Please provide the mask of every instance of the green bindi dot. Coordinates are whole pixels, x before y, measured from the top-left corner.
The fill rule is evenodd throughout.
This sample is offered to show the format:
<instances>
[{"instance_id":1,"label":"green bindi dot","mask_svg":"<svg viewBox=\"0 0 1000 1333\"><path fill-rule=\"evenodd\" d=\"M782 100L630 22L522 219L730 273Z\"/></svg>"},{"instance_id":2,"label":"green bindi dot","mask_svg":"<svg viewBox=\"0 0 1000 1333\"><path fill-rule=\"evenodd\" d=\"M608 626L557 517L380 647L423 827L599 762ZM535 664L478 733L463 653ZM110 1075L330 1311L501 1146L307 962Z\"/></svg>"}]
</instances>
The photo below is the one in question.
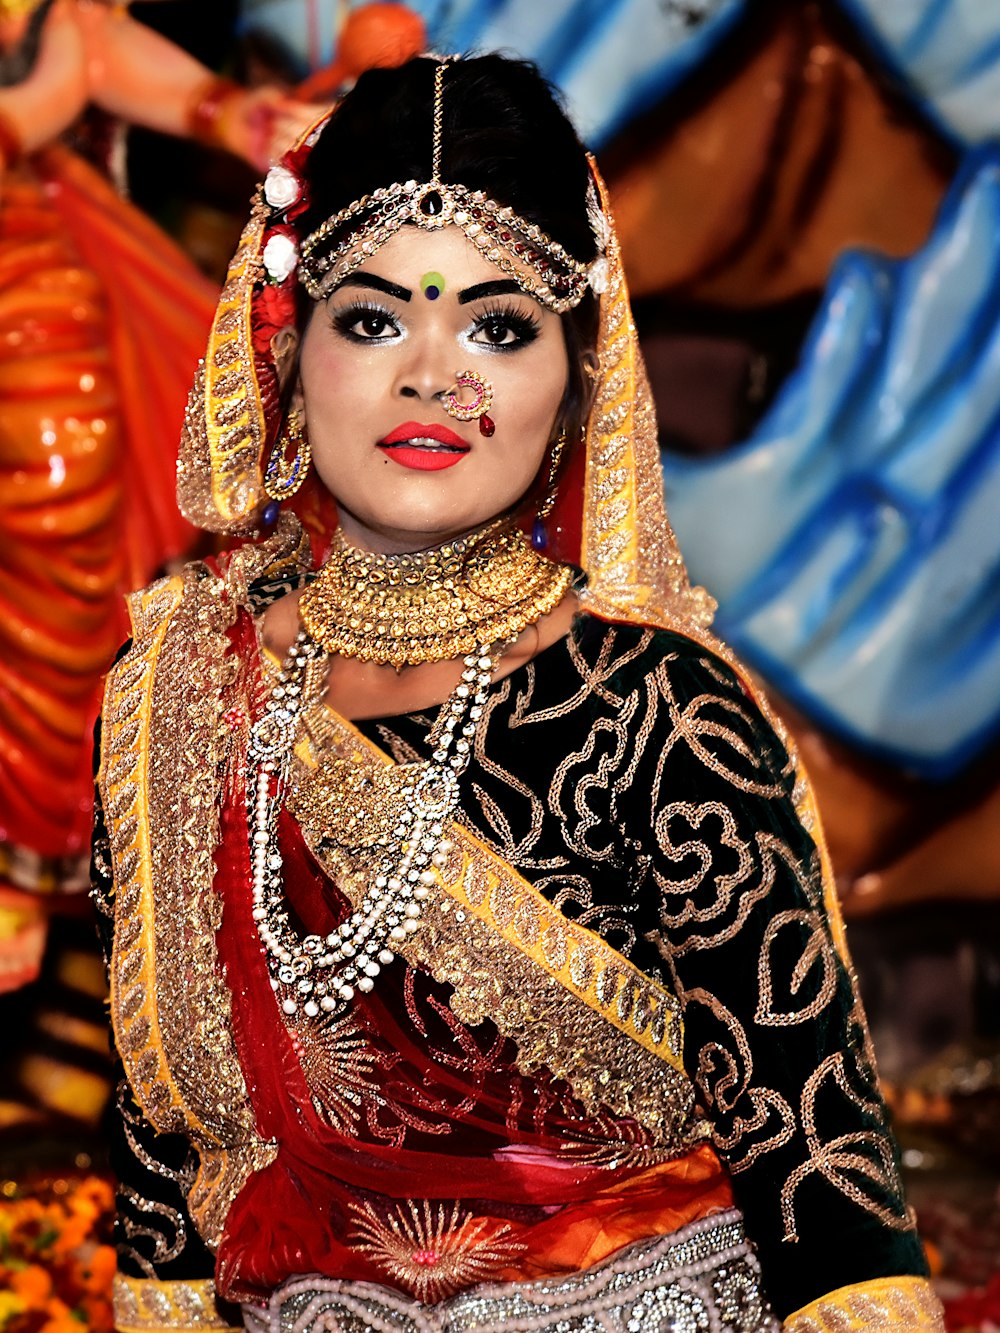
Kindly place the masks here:
<instances>
[{"instance_id":1,"label":"green bindi dot","mask_svg":"<svg viewBox=\"0 0 1000 1333\"><path fill-rule=\"evenodd\" d=\"M445 280L439 272L431 271L423 276L420 283L420 289L428 300L435 300L445 291Z\"/></svg>"}]
</instances>

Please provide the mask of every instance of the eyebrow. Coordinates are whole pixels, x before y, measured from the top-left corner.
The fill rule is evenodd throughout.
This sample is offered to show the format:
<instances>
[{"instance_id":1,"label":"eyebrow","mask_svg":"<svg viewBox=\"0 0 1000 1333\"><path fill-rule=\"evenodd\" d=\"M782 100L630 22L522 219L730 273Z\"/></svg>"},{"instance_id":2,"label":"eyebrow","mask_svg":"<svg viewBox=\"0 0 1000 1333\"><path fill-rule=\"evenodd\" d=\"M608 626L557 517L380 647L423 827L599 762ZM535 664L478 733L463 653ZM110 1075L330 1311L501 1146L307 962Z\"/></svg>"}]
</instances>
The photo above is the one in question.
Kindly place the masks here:
<instances>
[{"instance_id":1,"label":"eyebrow","mask_svg":"<svg viewBox=\"0 0 1000 1333\"><path fill-rule=\"evenodd\" d=\"M412 292L406 288L391 282L374 274L362 272L355 272L346 276L340 284L340 288L355 287L373 289L408 303L412 297Z\"/></svg>"},{"instance_id":2,"label":"eyebrow","mask_svg":"<svg viewBox=\"0 0 1000 1333\"><path fill-rule=\"evenodd\" d=\"M509 279L503 280L493 280L477 284L464 289L458 293L458 304L463 305L485 297L520 293L522 289L516 281Z\"/></svg>"}]
</instances>

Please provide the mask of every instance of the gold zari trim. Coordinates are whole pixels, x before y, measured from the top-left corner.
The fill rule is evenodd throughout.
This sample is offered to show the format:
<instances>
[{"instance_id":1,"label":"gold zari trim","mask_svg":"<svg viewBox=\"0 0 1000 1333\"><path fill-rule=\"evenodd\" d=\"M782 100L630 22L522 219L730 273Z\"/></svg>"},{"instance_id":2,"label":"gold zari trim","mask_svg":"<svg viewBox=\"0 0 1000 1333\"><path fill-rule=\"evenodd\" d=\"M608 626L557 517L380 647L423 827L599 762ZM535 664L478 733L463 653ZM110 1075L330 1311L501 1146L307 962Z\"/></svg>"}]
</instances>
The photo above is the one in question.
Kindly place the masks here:
<instances>
[{"instance_id":1,"label":"gold zari trim","mask_svg":"<svg viewBox=\"0 0 1000 1333\"><path fill-rule=\"evenodd\" d=\"M783 1322L787 1333L880 1333L946 1333L942 1307L930 1283L922 1278L903 1276L848 1285L822 1297L789 1316Z\"/></svg>"},{"instance_id":2,"label":"gold zari trim","mask_svg":"<svg viewBox=\"0 0 1000 1333\"><path fill-rule=\"evenodd\" d=\"M608 286L601 300L594 402L587 424L581 562L589 581L581 600L586 608L609 618L691 632L710 625L716 603L703 588L691 586L664 508L655 412L629 304L629 295L606 188L593 161L591 167L608 231L607 248Z\"/></svg>"},{"instance_id":3,"label":"gold zari trim","mask_svg":"<svg viewBox=\"0 0 1000 1333\"><path fill-rule=\"evenodd\" d=\"M693 1088L683 1070L681 1005L674 995L652 981L600 937L564 917L541 893L463 826L453 825L448 834L454 846L438 879L439 895L425 903L419 930L397 949L408 961L453 987L451 1007L461 1021L474 1027L488 1017L518 1048L518 1066L526 1073L543 1066L568 1083L590 1112L602 1103L618 1115L633 1116L656 1135L657 1146L684 1151L705 1132L693 1114ZM306 711L304 736L296 748L297 771L292 784L307 784L320 756L363 776L394 762L345 720L321 703ZM313 851L349 896L359 902L366 885L345 856L322 842L322 830L303 825L303 834Z\"/></svg>"},{"instance_id":4,"label":"gold zari trim","mask_svg":"<svg viewBox=\"0 0 1000 1333\"><path fill-rule=\"evenodd\" d=\"M233 1040L229 992L218 975L215 936L222 909L212 889L217 828L216 782L220 751L219 700L236 667L225 636L249 580L267 566L280 573L282 557L302 565L301 532L293 521L283 523L273 541L234 556L225 580L196 563L181 576L160 581L132 598L133 646L108 676L103 712L100 787L110 839L115 901L115 929L111 968L111 1013L116 1042L141 1111L158 1132L186 1132L199 1151L200 1169L187 1199L193 1220L208 1244L217 1244L230 1205L250 1174L274 1160L276 1147L259 1137Z\"/></svg>"},{"instance_id":5,"label":"gold zari trim","mask_svg":"<svg viewBox=\"0 0 1000 1333\"><path fill-rule=\"evenodd\" d=\"M265 499L259 458L266 438L265 405L257 377L250 336L252 291L261 274L261 249L268 210L260 200L254 206L230 265L211 328L205 359L200 366L188 402L178 461L177 499L181 511L195 526L234 533L250 533L256 529L255 508Z\"/></svg>"},{"instance_id":6,"label":"gold zari trim","mask_svg":"<svg viewBox=\"0 0 1000 1333\"><path fill-rule=\"evenodd\" d=\"M152 1279L137 1279L117 1274L113 1286L113 1310L115 1327L118 1333L152 1333L156 1330L169 1330L173 1333L195 1333L202 1330L229 1330L233 1327L216 1310L214 1283L211 1279L163 1281Z\"/></svg>"}]
</instances>

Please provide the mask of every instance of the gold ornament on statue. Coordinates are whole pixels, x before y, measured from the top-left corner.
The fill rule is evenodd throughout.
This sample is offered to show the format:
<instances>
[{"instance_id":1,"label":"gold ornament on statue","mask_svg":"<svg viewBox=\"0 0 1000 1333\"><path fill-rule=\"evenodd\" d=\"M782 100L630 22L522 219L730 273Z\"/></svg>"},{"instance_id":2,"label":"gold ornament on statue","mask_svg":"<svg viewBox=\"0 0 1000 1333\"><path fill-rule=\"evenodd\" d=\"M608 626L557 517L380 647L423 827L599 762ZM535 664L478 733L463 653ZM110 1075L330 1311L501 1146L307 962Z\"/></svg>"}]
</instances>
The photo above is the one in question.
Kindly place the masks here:
<instances>
[{"instance_id":1,"label":"gold ornament on statue","mask_svg":"<svg viewBox=\"0 0 1000 1333\"><path fill-rule=\"evenodd\" d=\"M44 0L0 0L0 20L7 19L16 19L33 13L42 4Z\"/></svg>"},{"instance_id":2,"label":"gold ornament on statue","mask_svg":"<svg viewBox=\"0 0 1000 1333\"><path fill-rule=\"evenodd\" d=\"M396 667L451 659L472 651L480 644L512 639L559 604L571 582L571 569L538 555L518 528L496 526L422 553L387 556L350 547L338 532L328 561L300 599L301 620L311 638L329 652Z\"/></svg>"}]
</instances>

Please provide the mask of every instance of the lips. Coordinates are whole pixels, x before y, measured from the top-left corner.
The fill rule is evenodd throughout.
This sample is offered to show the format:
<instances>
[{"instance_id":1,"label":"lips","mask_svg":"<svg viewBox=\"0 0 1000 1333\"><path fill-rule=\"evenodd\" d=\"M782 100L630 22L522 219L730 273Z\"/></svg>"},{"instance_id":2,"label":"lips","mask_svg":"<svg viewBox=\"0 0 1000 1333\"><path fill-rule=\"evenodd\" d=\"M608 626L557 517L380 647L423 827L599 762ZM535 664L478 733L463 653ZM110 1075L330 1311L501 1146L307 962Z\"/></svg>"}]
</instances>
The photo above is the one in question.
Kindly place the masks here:
<instances>
[{"instance_id":1,"label":"lips","mask_svg":"<svg viewBox=\"0 0 1000 1333\"><path fill-rule=\"evenodd\" d=\"M470 451L472 447L453 431L444 425L412 422L404 423L385 436L377 446L396 462L409 469L431 471L444 469L459 463Z\"/></svg>"}]
</instances>

